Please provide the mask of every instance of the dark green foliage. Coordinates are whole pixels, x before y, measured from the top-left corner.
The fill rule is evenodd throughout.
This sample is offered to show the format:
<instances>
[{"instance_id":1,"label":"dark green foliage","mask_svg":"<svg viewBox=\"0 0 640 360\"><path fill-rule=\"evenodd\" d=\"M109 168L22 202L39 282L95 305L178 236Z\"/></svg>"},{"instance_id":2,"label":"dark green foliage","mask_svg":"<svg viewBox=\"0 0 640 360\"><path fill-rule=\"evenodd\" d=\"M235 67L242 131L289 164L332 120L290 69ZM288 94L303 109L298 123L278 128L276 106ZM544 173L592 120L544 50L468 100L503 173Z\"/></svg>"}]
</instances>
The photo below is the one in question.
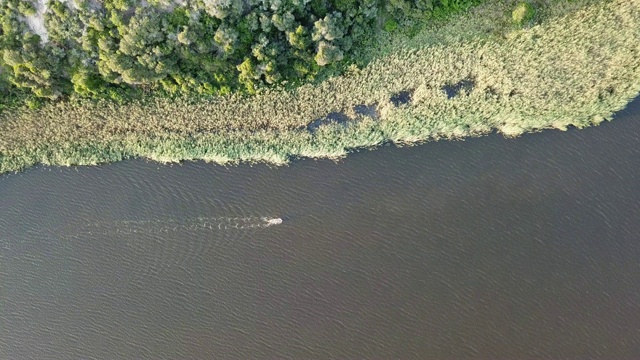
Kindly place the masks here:
<instances>
[{"instance_id":1,"label":"dark green foliage","mask_svg":"<svg viewBox=\"0 0 640 360\"><path fill-rule=\"evenodd\" d=\"M2 51L3 67L3 72L6 72L6 79L16 87L29 90L38 97L54 99L63 94L68 86L68 82L65 78L65 66L61 63L65 57L65 50L53 43L49 46L43 47L39 36L28 30L27 25L20 20L21 16L18 5L22 3L17 0L3 0L0 15L2 26L0 45Z\"/></svg>"},{"instance_id":2,"label":"dark green foliage","mask_svg":"<svg viewBox=\"0 0 640 360\"><path fill-rule=\"evenodd\" d=\"M459 10L481 0L261 0L195 0L191 5L168 8L159 1L151 1L145 6L134 0L102 0L98 9L95 1L75 0L76 6L56 0L49 0L44 18L48 41L44 41L29 28L22 18L37 12L34 0L0 0L0 49L2 53L3 76L0 88L18 94L31 93L38 97L53 99L74 94L84 97L125 99L141 91L153 91L158 94L195 93L205 95L225 94L234 91L256 92L260 88L287 81L289 85L315 80L334 73L346 64L358 60L353 51L373 36L381 9L387 19L382 25L386 31L393 31L405 20Z\"/></svg>"},{"instance_id":3,"label":"dark green foliage","mask_svg":"<svg viewBox=\"0 0 640 360\"><path fill-rule=\"evenodd\" d=\"M74 91L78 94L82 96L97 96L102 93L105 84L102 78L96 73L88 70L84 68L80 68L78 71L73 74L71 81L73 84Z\"/></svg>"},{"instance_id":4,"label":"dark green foliage","mask_svg":"<svg viewBox=\"0 0 640 360\"><path fill-rule=\"evenodd\" d=\"M443 18L453 13L465 10L471 6L479 4L483 0L390 0L386 2L385 9L399 20L414 20L428 17Z\"/></svg>"}]
</instances>

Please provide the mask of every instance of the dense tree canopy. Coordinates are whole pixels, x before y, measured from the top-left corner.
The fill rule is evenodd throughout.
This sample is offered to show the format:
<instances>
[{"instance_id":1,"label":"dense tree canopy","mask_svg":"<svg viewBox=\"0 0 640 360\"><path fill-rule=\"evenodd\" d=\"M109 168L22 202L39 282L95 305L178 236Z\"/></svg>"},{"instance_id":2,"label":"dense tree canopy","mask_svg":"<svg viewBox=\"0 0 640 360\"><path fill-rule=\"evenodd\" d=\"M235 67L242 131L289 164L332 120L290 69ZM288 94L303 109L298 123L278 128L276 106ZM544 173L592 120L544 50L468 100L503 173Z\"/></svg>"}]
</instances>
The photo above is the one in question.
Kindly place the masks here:
<instances>
[{"instance_id":1,"label":"dense tree canopy","mask_svg":"<svg viewBox=\"0 0 640 360\"><path fill-rule=\"evenodd\" d=\"M354 49L371 36L383 19L401 20L427 16L439 9L443 11L469 5L480 0L180 0L149 0L145 2L130 0L47 0L44 7L35 0L0 0L0 89L30 93L38 97L54 99L75 93L81 96L117 97L133 89L161 89L169 93L182 92L195 92L203 94L222 94L237 90L252 92L259 88L284 81L301 82L312 80L322 71L352 59ZM38 21L43 27L38 30Z\"/></svg>"}]
</instances>

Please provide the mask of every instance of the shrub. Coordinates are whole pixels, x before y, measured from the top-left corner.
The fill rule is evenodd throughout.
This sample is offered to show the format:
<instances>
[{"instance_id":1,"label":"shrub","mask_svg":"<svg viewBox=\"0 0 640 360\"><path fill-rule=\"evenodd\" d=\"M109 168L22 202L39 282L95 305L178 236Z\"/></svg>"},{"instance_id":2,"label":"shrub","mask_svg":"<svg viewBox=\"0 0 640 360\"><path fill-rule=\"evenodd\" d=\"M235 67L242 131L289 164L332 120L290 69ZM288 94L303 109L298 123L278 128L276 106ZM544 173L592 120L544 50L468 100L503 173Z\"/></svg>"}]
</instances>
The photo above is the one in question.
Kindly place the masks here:
<instances>
[{"instance_id":1,"label":"shrub","mask_svg":"<svg viewBox=\"0 0 640 360\"><path fill-rule=\"evenodd\" d=\"M516 6L512 12L512 19L515 24L521 25L528 22L532 20L535 14L535 9L530 3L526 2L521 2Z\"/></svg>"},{"instance_id":2,"label":"shrub","mask_svg":"<svg viewBox=\"0 0 640 360\"><path fill-rule=\"evenodd\" d=\"M393 19L390 19L385 22L384 27L385 31L390 32L392 32L396 30L398 26L398 25L397 21Z\"/></svg>"}]
</instances>

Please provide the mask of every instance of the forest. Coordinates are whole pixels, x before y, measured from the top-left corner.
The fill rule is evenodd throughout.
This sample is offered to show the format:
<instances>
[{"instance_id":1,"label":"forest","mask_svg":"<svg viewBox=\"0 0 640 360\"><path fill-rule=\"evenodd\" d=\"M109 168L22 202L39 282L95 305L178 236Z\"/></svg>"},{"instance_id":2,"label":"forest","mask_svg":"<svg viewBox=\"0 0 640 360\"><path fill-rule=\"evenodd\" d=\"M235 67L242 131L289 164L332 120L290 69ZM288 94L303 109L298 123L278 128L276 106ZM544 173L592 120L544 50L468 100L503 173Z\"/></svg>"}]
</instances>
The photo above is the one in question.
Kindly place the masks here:
<instances>
[{"instance_id":1,"label":"forest","mask_svg":"<svg viewBox=\"0 0 640 360\"><path fill-rule=\"evenodd\" d=\"M359 52L379 31L412 31L430 18L442 18L481 2L482 0L172 0L48 0L44 3L33 0L0 0L0 90L5 94L0 104L0 109L26 105L35 109L45 101L57 101L71 97L99 98L123 101L143 94L166 95L212 96L240 92L252 94L263 88L278 85L291 87L341 73L347 65L360 61Z\"/></svg>"}]
</instances>

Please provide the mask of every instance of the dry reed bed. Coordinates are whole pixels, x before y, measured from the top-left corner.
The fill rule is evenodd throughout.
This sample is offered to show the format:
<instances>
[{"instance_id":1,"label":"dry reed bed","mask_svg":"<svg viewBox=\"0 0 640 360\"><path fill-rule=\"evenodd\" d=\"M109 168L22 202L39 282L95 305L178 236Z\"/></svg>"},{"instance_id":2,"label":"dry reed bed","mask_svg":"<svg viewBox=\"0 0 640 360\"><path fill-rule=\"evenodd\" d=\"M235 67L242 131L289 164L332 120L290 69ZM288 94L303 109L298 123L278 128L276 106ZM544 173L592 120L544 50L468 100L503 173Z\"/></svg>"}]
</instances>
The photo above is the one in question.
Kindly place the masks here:
<instances>
[{"instance_id":1,"label":"dry reed bed","mask_svg":"<svg viewBox=\"0 0 640 360\"><path fill-rule=\"evenodd\" d=\"M101 163L131 157L145 157L162 162L199 159L221 163L240 161L264 161L281 164L293 157L342 157L352 148L376 146L386 141L410 143L442 138L459 138L484 134L496 129L508 137L548 128L565 129L569 126L585 127L609 118L640 93L640 0L583 1L568 5L561 2L551 4L541 24L521 30L510 30L505 24L511 3L495 0L439 27L426 30L410 40L399 38L381 41L379 49L370 49L376 58L364 69L356 69L315 86L302 86L293 91L271 90L252 97L231 96L198 103L152 99L146 103L121 106L110 103L71 102L47 105L40 110L1 114L0 119L0 172L19 170L37 163L61 165ZM312 133L305 128L309 123L332 112L344 112L354 119L346 125L324 125ZM473 81L473 88L449 99L442 88L463 80ZM355 114L353 106L376 104L380 117L376 120ZM397 107L389 100L393 95L406 90L412 90L411 102Z\"/></svg>"}]
</instances>

